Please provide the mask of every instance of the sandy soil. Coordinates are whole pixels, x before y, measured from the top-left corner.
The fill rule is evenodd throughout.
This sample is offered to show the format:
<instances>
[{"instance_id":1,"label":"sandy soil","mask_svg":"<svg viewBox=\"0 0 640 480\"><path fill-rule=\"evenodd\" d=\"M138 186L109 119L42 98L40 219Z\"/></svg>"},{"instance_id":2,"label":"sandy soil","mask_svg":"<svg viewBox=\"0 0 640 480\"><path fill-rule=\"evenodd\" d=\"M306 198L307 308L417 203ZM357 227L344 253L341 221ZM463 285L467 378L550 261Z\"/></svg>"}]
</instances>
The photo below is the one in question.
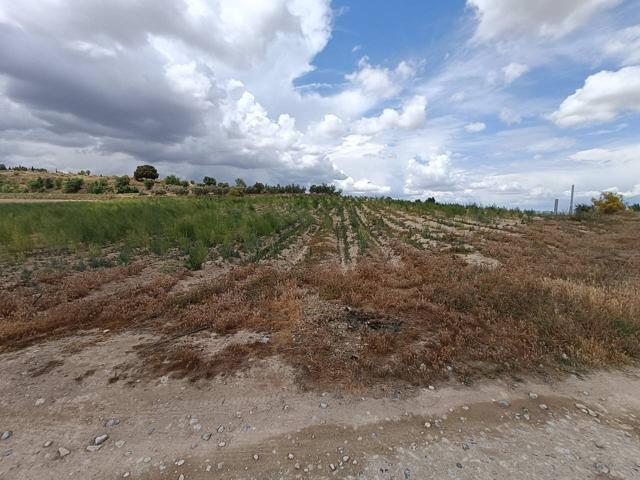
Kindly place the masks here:
<instances>
[{"instance_id":1,"label":"sandy soil","mask_svg":"<svg viewBox=\"0 0 640 480\"><path fill-rule=\"evenodd\" d=\"M122 478L161 479L274 479L278 478L425 479L501 479L524 478L535 479L640 478L640 368L592 373L588 378L489 380L470 386L450 384L428 389L379 390L374 394L333 394L301 391L294 382L293 372L276 358L256 362L250 371L197 383L175 378L150 376L137 370L139 350L159 340L149 333L93 331L85 335L51 341L0 356L0 432L12 431L8 439L0 440L0 479ZM237 334L231 339L207 334L200 339L215 350L230 341L250 341L250 335ZM105 434L109 436L99 449L87 450L95 437ZM104 426L111 419L117 419L118 425Z\"/></svg>"}]
</instances>

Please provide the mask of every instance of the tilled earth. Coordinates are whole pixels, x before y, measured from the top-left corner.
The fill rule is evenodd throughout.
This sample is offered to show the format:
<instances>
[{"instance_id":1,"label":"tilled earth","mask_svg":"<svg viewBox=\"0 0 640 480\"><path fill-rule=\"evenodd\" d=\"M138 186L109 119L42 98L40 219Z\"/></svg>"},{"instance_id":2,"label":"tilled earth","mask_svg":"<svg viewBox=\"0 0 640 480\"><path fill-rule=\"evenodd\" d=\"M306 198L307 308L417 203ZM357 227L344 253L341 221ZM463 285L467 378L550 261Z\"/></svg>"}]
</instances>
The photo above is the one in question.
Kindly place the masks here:
<instances>
[{"instance_id":1,"label":"tilled earth","mask_svg":"<svg viewBox=\"0 0 640 480\"><path fill-rule=\"evenodd\" d=\"M201 270L188 272L179 254L160 257L143 252L118 267L113 260L118 248L107 249L85 271L74 270L75 254L36 252L22 264L5 265L0 282L0 479L52 478L235 479L340 478L383 479L640 478L640 379L639 254L640 216L606 223L510 218L484 222L462 218L438 218L377 203L346 200L337 211L314 212L314 224L300 231L295 226L264 242L259 251L224 260L213 252Z\"/></svg>"}]
</instances>

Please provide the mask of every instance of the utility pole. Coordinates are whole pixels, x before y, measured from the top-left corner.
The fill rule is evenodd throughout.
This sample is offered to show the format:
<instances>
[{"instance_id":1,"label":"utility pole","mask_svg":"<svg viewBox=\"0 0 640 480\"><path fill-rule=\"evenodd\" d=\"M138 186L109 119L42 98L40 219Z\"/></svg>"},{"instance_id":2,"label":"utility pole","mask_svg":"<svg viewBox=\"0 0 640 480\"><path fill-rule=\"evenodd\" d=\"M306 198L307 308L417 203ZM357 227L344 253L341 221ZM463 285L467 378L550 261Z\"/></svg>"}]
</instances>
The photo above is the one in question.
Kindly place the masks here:
<instances>
[{"instance_id":1,"label":"utility pole","mask_svg":"<svg viewBox=\"0 0 640 480\"><path fill-rule=\"evenodd\" d=\"M559 214L558 213L559 199L555 199L554 212L555 215Z\"/></svg>"},{"instance_id":2,"label":"utility pole","mask_svg":"<svg viewBox=\"0 0 640 480\"><path fill-rule=\"evenodd\" d=\"M573 184L571 187L571 197L570 202L569 215L573 215L574 197L574 193L575 187Z\"/></svg>"}]
</instances>

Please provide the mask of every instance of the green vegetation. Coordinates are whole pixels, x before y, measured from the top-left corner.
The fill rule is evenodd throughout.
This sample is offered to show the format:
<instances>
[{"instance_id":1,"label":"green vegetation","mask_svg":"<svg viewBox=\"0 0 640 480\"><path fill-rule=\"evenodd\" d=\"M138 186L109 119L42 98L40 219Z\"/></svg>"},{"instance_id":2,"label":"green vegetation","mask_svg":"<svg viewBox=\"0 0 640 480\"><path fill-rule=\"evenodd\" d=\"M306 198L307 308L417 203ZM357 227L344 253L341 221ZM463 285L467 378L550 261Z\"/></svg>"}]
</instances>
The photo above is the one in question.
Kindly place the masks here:
<instances>
[{"instance_id":1,"label":"green vegetation","mask_svg":"<svg viewBox=\"0 0 640 480\"><path fill-rule=\"evenodd\" d=\"M274 197L215 198L158 198L97 202L80 202L37 204L0 204L0 253L18 253L46 247L80 249L122 243L131 248L146 248L160 254L175 247L189 257L188 266L195 268L203 262L210 248L220 246L228 251L253 250L261 247L261 238L281 231L288 226L298 225L302 221L310 221L311 198L301 196L287 199Z\"/></svg>"},{"instance_id":2,"label":"green vegetation","mask_svg":"<svg viewBox=\"0 0 640 480\"><path fill-rule=\"evenodd\" d=\"M138 166L134 172L134 177L136 181L141 181L145 179L149 179L154 180L159 178L159 175L157 169L151 165L142 165Z\"/></svg>"},{"instance_id":3,"label":"green vegetation","mask_svg":"<svg viewBox=\"0 0 640 480\"><path fill-rule=\"evenodd\" d=\"M74 177L76 178L70 178L66 180L63 184L63 189L64 193L75 193L79 192L82 188L84 184L84 180L80 178Z\"/></svg>"}]
</instances>

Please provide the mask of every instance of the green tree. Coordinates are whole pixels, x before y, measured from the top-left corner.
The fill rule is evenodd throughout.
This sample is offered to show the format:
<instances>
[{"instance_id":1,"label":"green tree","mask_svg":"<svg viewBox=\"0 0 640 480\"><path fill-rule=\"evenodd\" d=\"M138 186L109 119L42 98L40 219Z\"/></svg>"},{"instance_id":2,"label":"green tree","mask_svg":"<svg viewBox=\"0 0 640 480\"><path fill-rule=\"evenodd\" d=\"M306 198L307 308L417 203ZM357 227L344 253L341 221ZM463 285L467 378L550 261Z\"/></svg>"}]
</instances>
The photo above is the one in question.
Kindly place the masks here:
<instances>
[{"instance_id":1,"label":"green tree","mask_svg":"<svg viewBox=\"0 0 640 480\"><path fill-rule=\"evenodd\" d=\"M159 178L159 174L157 170L154 166L150 165L141 165L136 168L134 172L134 176L135 180L140 181L144 179L150 179L154 180Z\"/></svg>"},{"instance_id":2,"label":"green tree","mask_svg":"<svg viewBox=\"0 0 640 480\"><path fill-rule=\"evenodd\" d=\"M216 179L212 177L206 176L203 179L203 183L208 186L215 186L217 183Z\"/></svg>"}]
</instances>

